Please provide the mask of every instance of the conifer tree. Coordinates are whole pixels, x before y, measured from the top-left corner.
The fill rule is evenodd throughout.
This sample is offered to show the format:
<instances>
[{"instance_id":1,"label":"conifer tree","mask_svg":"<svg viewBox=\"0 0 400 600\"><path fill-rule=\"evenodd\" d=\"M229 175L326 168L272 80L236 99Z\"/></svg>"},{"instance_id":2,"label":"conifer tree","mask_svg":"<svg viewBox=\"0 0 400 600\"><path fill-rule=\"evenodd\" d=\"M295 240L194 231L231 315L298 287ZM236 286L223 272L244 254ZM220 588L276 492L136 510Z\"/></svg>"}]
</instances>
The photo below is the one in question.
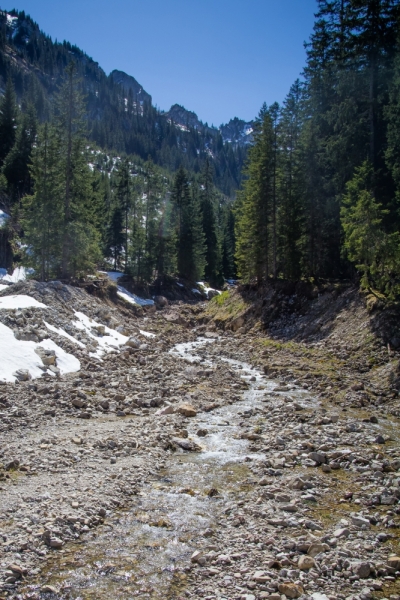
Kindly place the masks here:
<instances>
[{"instance_id":1,"label":"conifer tree","mask_svg":"<svg viewBox=\"0 0 400 600\"><path fill-rule=\"evenodd\" d=\"M220 286L223 282L221 270L221 253L220 240L218 235L217 212L217 203L216 192L214 186L212 168L209 159L207 159L200 180L200 198L202 217L202 226L205 237L206 251L205 258L206 262L205 271L205 279L213 286Z\"/></svg>"},{"instance_id":2,"label":"conifer tree","mask_svg":"<svg viewBox=\"0 0 400 600\"><path fill-rule=\"evenodd\" d=\"M196 192L195 186L190 189L189 184L185 170L181 167L176 175L171 199L175 213L175 224L177 244L177 263L178 273L183 277L192 281L200 280L204 275L205 259L205 240L202 228L200 205Z\"/></svg>"},{"instance_id":3,"label":"conifer tree","mask_svg":"<svg viewBox=\"0 0 400 600\"><path fill-rule=\"evenodd\" d=\"M62 240L60 236L63 226L63 179L60 175L59 152L59 140L53 127L46 124L40 128L36 147L33 151L31 173L34 184L34 192L32 196L24 196L22 203L22 222L24 233L24 239L27 249L26 260L28 265L34 268L43 282L59 274L62 256Z\"/></svg>"},{"instance_id":4,"label":"conifer tree","mask_svg":"<svg viewBox=\"0 0 400 600\"><path fill-rule=\"evenodd\" d=\"M16 137L17 119L17 111L16 96L13 83L10 77L8 77L4 96L0 99L0 167L2 166L6 157L14 145Z\"/></svg>"},{"instance_id":5,"label":"conifer tree","mask_svg":"<svg viewBox=\"0 0 400 600\"><path fill-rule=\"evenodd\" d=\"M245 171L246 178L240 191L236 207L236 259L239 276L246 280L255 277L259 283L270 275L271 237L270 232L273 191L273 146L274 140L272 119L265 104L261 110L255 127L254 144L249 152L248 162Z\"/></svg>"}]
</instances>

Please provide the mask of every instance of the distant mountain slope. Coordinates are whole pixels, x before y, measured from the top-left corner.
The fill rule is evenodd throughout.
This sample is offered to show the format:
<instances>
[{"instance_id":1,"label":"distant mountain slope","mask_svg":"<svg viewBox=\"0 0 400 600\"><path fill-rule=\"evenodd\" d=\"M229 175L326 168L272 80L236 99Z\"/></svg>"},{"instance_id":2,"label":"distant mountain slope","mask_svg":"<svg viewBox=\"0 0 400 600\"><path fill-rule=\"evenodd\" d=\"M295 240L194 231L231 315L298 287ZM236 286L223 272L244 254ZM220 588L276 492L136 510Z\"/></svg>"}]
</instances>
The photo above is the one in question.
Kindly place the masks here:
<instances>
[{"instance_id":1,"label":"distant mountain slope","mask_svg":"<svg viewBox=\"0 0 400 600\"><path fill-rule=\"evenodd\" d=\"M117 70L113 70L110 75L113 80L119 85L129 92L132 92L133 101L142 103L146 102L152 104L152 99L151 95L146 92L141 85L137 82L135 78L129 75L122 71Z\"/></svg>"},{"instance_id":2,"label":"distant mountain slope","mask_svg":"<svg viewBox=\"0 0 400 600\"><path fill-rule=\"evenodd\" d=\"M35 22L22 11L5 11L0 9L0 92L4 90L7 77L11 76L23 111L32 102L40 119L45 120L50 116L52 98L60 82L67 64L74 59L82 82L82 88L86 98L89 138L103 149L136 155L146 160L150 155L154 162L173 172L182 164L189 171L200 172L207 158L212 160L215 172L215 183L223 193L231 196L239 186L241 169L246 155L245 145L237 143L224 143L224 138L219 130L202 124L195 113L185 111L192 116L183 126L176 116L179 111L175 108L172 115L158 111L151 103L152 97L133 77L121 71L115 70L108 77L99 64L79 48L65 41L61 43L52 41L51 37L43 33Z\"/></svg>"},{"instance_id":3,"label":"distant mountain slope","mask_svg":"<svg viewBox=\"0 0 400 600\"><path fill-rule=\"evenodd\" d=\"M221 134L224 143L230 144L236 146L244 147L252 143L253 139L253 123L241 120L236 117L218 128L209 126L200 121L196 113L192 112L175 103L165 114L169 120L179 127L183 131L187 131L194 129L201 131L206 131L212 135L216 135Z\"/></svg>"}]
</instances>

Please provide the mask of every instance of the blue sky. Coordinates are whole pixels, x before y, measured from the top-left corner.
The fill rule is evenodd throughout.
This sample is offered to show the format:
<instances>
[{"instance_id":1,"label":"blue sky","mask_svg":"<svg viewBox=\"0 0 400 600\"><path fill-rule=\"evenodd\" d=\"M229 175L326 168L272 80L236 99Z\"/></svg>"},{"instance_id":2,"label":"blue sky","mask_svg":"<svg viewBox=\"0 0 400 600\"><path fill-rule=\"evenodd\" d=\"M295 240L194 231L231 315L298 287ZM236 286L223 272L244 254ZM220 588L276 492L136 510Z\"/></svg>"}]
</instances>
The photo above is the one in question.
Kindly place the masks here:
<instances>
[{"instance_id":1,"label":"blue sky","mask_svg":"<svg viewBox=\"0 0 400 600\"><path fill-rule=\"evenodd\" d=\"M81 48L108 73L114 69L122 70L134 76L153 97L153 103L165 111L176 102L196 112L200 118L210 124L219 125L236 116L248 120L255 117L264 101L270 104L275 101L281 102L295 79L300 75L305 62L304 41L308 40L312 30L317 0L113 0L15 0L15 8L27 12L52 39L67 40Z\"/></svg>"}]
</instances>

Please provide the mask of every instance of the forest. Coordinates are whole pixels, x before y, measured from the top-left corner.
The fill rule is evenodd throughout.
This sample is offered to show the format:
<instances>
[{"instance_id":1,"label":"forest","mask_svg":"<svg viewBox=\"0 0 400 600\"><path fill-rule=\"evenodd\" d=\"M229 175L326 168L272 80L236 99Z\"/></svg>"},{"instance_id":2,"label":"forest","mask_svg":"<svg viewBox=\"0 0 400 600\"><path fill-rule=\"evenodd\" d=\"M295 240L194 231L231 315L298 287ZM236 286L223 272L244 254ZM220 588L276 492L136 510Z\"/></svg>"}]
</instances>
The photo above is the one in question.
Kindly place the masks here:
<instances>
[{"instance_id":1,"label":"forest","mask_svg":"<svg viewBox=\"0 0 400 600\"><path fill-rule=\"evenodd\" d=\"M307 45L307 61L301 78L294 82L283 104L263 105L254 123L254 141L248 151L222 142L220 135L194 129L182 132L149 105L140 105L110 81L94 62L76 48L50 41L24 13L13 12L19 32L11 38L5 12L0 37L0 72L6 88L0 102L0 206L12 216L5 224L15 258L33 267L39 279L79 277L104 265L123 270L137 282L149 282L159 275L178 275L193 282L203 278L214 286L222 286L225 279L236 278L261 284L278 278L292 280L351 280L391 299L400 295L400 47L399 28L400 8L398 0L318 0L312 37ZM17 68L10 58L13 51L31 70ZM19 37L26 42L20 50Z\"/></svg>"}]
</instances>

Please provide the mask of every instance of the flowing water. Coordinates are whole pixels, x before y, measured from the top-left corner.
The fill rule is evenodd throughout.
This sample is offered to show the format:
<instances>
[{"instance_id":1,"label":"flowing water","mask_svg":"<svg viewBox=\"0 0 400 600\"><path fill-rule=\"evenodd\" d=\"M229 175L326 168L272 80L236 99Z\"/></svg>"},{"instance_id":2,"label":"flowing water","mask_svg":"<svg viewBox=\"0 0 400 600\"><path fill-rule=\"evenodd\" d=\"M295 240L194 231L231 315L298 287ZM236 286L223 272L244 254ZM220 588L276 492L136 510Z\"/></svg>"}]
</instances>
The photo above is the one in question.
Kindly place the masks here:
<instances>
[{"instance_id":1,"label":"flowing water","mask_svg":"<svg viewBox=\"0 0 400 600\"><path fill-rule=\"evenodd\" d=\"M219 360L229 361L231 369L238 371L243 379L249 382L249 389L243 393L242 400L188 420L189 437L202 447L202 452L191 454L180 451L168 457L168 466L156 474L139 495L134 498L130 509L122 512L97 530L97 534L83 543L71 544L61 557L58 553L46 571L46 582L61 590L57 597L70 600L107 599L151 598L158 599L177 598L180 590L184 589L186 576L182 569L187 565L194 550L204 543L206 533L209 551L213 549L212 530L216 528L219 514L227 500L239 500L244 491L243 483L250 474L246 457L249 450L249 442L240 438L241 428L239 424L250 414L263 413L269 404L295 400L307 408L313 408L314 403L306 391L294 388L289 390L280 388L277 383L267 379L248 364L221 357L206 360L195 352L214 340L200 339L196 342L177 345L171 352L190 363L213 364ZM195 435L199 428L208 429L208 436L199 438ZM251 452L251 460L264 460L264 455Z\"/></svg>"}]
</instances>

